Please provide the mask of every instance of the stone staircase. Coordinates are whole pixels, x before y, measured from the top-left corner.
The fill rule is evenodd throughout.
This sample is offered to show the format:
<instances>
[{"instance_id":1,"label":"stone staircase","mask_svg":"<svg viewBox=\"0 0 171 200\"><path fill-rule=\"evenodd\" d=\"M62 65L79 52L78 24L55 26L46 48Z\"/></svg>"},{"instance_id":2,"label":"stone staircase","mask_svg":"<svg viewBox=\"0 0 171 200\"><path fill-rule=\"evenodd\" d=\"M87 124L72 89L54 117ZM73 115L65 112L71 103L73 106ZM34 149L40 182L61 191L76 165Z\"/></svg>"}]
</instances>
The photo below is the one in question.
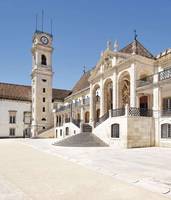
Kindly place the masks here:
<instances>
[{"instance_id":1,"label":"stone staircase","mask_svg":"<svg viewBox=\"0 0 171 200\"><path fill-rule=\"evenodd\" d=\"M43 130L39 131L38 135L35 137L33 137L39 139L54 138L54 126L51 126Z\"/></svg>"},{"instance_id":2,"label":"stone staircase","mask_svg":"<svg viewBox=\"0 0 171 200\"><path fill-rule=\"evenodd\" d=\"M53 144L57 146L74 147L107 147L108 145L96 136L90 132L83 132L81 133L80 133L76 135L71 136L58 142L57 142Z\"/></svg>"},{"instance_id":3,"label":"stone staircase","mask_svg":"<svg viewBox=\"0 0 171 200\"><path fill-rule=\"evenodd\" d=\"M92 127L88 124L83 124L82 127L82 131L85 132L92 133Z\"/></svg>"}]
</instances>

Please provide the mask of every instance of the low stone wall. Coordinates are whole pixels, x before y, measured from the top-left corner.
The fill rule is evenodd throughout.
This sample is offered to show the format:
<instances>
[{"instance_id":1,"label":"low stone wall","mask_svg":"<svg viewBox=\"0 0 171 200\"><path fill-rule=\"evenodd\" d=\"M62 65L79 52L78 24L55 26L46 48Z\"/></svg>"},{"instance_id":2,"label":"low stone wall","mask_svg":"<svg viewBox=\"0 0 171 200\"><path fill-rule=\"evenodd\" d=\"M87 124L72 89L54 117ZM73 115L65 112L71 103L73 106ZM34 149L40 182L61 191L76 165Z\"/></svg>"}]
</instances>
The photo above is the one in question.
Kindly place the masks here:
<instances>
[{"instance_id":1,"label":"low stone wall","mask_svg":"<svg viewBox=\"0 0 171 200\"><path fill-rule=\"evenodd\" d=\"M110 117L105 121L101 124L97 126L97 127L93 129L93 133L102 140L106 143L111 146L118 147L127 147L127 117L123 116L121 117ZM120 138L111 138L111 125L117 123L120 125Z\"/></svg>"},{"instance_id":2,"label":"low stone wall","mask_svg":"<svg viewBox=\"0 0 171 200\"><path fill-rule=\"evenodd\" d=\"M105 121L101 124L94 128L93 133L106 143L111 146L118 147L128 148L143 147L147 147L154 146L155 133L154 126L154 121L152 117L130 117L123 116L119 117L110 117ZM111 138L111 125L116 123L119 124L120 130L120 137L118 138Z\"/></svg>"}]
</instances>

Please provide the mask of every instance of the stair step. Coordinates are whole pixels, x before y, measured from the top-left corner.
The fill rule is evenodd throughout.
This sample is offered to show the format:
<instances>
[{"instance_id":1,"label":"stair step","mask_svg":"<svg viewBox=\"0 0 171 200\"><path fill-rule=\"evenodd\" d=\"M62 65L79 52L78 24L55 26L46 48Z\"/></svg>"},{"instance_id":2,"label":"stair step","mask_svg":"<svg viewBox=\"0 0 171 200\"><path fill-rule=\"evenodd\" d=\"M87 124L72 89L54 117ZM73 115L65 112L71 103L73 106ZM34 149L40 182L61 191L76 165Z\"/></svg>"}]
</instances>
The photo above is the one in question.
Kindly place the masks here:
<instances>
[{"instance_id":1,"label":"stair step","mask_svg":"<svg viewBox=\"0 0 171 200\"><path fill-rule=\"evenodd\" d=\"M82 127L83 132L92 132L92 127L88 124L83 124L83 129Z\"/></svg>"},{"instance_id":2,"label":"stair step","mask_svg":"<svg viewBox=\"0 0 171 200\"><path fill-rule=\"evenodd\" d=\"M54 145L59 146L77 147L104 147L109 146L99 138L93 134L89 132L82 132L82 133L75 135L72 136L64 139L61 141L55 143Z\"/></svg>"}]
</instances>

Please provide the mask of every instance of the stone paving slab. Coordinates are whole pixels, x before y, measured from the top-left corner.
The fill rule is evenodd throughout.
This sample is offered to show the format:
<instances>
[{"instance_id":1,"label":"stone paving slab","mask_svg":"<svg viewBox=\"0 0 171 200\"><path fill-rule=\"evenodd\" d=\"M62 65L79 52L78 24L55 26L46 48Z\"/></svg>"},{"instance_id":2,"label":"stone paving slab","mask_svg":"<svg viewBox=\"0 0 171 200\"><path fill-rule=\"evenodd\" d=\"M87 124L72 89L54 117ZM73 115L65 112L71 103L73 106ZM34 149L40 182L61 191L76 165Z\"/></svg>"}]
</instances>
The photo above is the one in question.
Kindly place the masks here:
<instances>
[{"instance_id":1,"label":"stone paving slab","mask_svg":"<svg viewBox=\"0 0 171 200\"><path fill-rule=\"evenodd\" d=\"M141 187L137 187L136 184L128 183L122 181L115 178L116 174L105 169L103 174L103 168L95 165L91 153L92 149L78 149L76 150L67 148L58 150L53 146L51 144L53 140L23 140L19 139L17 140L0 140L0 187L0 194L4 194L4 196L1 195L2 199L9 200L27 199L38 200L94 200L130 200L135 199L142 200L160 200L169 199L169 196L159 194L159 193L149 191ZM86 163L87 162L93 166L93 170L87 169ZM97 157L97 151L93 149L96 153L92 153ZM74 162L69 161L74 158ZM100 162L100 156L97 160ZM11 196L7 194L11 192ZM104 159L108 161L107 157ZM81 162L85 160L85 163ZM11 191L9 192L3 192L5 191ZM66 160L63 159L64 156Z\"/></svg>"},{"instance_id":2,"label":"stone paving slab","mask_svg":"<svg viewBox=\"0 0 171 200\"><path fill-rule=\"evenodd\" d=\"M74 148L70 147L56 147L54 148L51 144L56 140L32 141L29 140L24 142L26 143L40 150L40 149L51 154L57 155L65 159L76 163L104 174L114 177L114 178L146 189L166 196L171 198L171 148L156 148L158 147L148 148L123 149L107 147L99 148L84 148L78 147Z\"/></svg>"}]
</instances>

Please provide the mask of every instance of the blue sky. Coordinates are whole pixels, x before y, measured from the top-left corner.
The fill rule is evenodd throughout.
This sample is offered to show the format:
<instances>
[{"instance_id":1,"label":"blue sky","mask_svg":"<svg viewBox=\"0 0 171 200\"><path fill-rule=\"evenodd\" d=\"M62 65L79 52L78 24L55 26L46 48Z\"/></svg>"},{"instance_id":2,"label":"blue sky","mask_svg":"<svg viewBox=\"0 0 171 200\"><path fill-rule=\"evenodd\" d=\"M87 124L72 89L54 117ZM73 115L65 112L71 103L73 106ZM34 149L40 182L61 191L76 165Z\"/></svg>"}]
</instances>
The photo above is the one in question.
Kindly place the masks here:
<instances>
[{"instance_id":1,"label":"blue sky","mask_svg":"<svg viewBox=\"0 0 171 200\"><path fill-rule=\"evenodd\" d=\"M32 36L35 30L35 14L39 13L39 27L41 27L40 19L41 15L41 10L44 9L45 15L45 19L44 26L46 31L50 31L50 18L54 19L53 20L54 50L53 59L53 65L54 75L53 86L57 88L63 88L70 89L80 77L83 72L83 66L86 65L87 70L93 67L99 59L100 52L105 49L107 40L118 40L121 48L133 40L133 30L136 29L138 34L138 38L141 43L154 54L156 54L171 46L171 0L128 0L107 0L103 1L97 0L25 0L0 0L0 50L1 54L0 58L0 82L5 82L23 84L30 84L31 64L31 48Z\"/></svg>"}]
</instances>

